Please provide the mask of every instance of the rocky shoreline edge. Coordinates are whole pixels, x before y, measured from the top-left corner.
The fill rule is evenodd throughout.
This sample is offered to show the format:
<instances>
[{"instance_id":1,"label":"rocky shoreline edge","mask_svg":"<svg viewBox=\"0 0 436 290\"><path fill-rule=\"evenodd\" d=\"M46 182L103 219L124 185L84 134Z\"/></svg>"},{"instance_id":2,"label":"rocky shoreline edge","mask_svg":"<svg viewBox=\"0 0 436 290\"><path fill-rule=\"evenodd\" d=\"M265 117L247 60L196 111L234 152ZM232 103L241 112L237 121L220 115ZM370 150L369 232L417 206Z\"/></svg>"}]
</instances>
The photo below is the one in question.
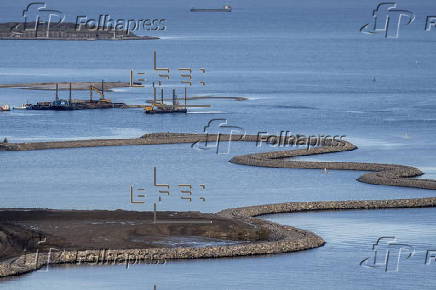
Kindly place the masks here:
<instances>
[{"instance_id":1,"label":"rocky shoreline edge","mask_svg":"<svg viewBox=\"0 0 436 290\"><path fill-rule=\"evenodd\" d=\"M271 254L285 253L305 250L322 246L325 242L322 238L311 232L255 218L258 216L270 214L328 210L374 209L436 207L436 197L424 198L384 200L362 200L279 203L228 209L218 212L217 215L259 225L271 233L268 241L255 242L237 245L196 248L185 247L179 248L170 248L115 250L117 254L126 255L133 252L140 256L143 260L152 259L188 259L228 257ZM418 169L410 166L389 164L346 162L324 162L290 161L285 158L355 150L356 146L349 142L344 141L334 144L330 141L324 141L319 147L315 147L304 150L289 150L243 155L233 157L230 162L243 165L277 168L297 168L372 171L361 176L358 180L365 183L429 189L436 189L436 180L411 178L424 174ZM145 135L136 139L116 139L29 143L0 143L0 151L21 151L105 146L148 145L188 143L192 143L216 140L217 136L225 140L255 142L259 136L253 135L229 135L157 133ZM40 268L47 264L44 259L39 263L27 266L21 262L19 267L18 259L13 263L0 263L0 277L23 274ZM74 253L66 252L65 256L50 260L50 264L71 263L74 259ZM84 263L90 260L84 259ZM87 253L92 254L92 250Z\"/></svg>"}]
</instances>

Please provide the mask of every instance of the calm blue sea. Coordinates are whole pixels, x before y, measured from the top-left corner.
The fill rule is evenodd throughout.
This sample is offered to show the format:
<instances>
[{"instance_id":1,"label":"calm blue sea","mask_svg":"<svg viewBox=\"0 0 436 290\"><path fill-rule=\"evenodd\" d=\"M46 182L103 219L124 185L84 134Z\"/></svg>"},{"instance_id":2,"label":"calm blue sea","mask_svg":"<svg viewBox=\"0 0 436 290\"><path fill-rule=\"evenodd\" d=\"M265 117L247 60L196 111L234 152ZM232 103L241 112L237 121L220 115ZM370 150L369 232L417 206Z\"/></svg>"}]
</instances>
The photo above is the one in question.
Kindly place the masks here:
<instances>
[{"instance_id":1,"label":"calm blue sea","mask_svg":"<svg viewBox=\"0 0 436 290\"><path fill-rule=\"evenodd\" d=\"M46 1L47 7L64 12L68 21L75 21L77 15L93 18L106 14L118 19L166 18L167 30L159 33L139 33L160 36L160 41L0 41L0 83L75 81L128 81L130 69L145 72L148 81L156 77L153 71L153 51L157 51L159 67L168 67L177 76L177 68L193 67L194 82L189 95L206 96L247 97L248 101L216 100L197 100L191 104L211 104L210 108L194 108L185 115L145 115L141 109L59 112L15 111L0 113L0 139L7 137L10 142L26 142L100 138L133 138L149 132L202 132L210 119L226 119L230 125L239 127L252 134L262 131L277 134L281 131L310 135L344 135L360 148L356 151L306 158L310 160L382 162L416 166L426 173L423 178L436 178L436 79L434 46L436 42L436 29L425 31L427 16L436 15L436 3L430 0L397 1L398 9L413 11L416 19L409 25L401 24L399 39L385 39L383 33L371 35L358 32L362 26L373 21L372 14L379 1L340 0L274 1L247 0L224 2L150 0L106 1ZM239 166L228 162L233 155L277 149L266 146L257 149L254 144L232 144L228 154L216 154L211 150L195 150L188 144L179 145L116 147L26 152L0 152L0 207L37 207L67 209L108 209L151 210L151 199L140 205L130 205L129 186L144 187L152 193L153 166L157 168L159 182L171 184L172 195L158 205L161 210L190 210L214 212L225 208L288 201L367 199L381 199L434 196L432 191L362 184L355 180L362 172L356 172L274 169ZM193 261L176 261L163 265L137 265L127 270L121 266L80 267L59 266L0 282L1 289L75 289L85 286L95 289L152 289L155 284L159 290L175 289L433 289L436 285L432 276L435 265L424 265L426 251L436 247L435 214L433 209L332 212L273 216L267 218L277 222L312 230L328 241L325 247L298 253L273 256ZM360 261L371 255L372 244L381 236L395 236L400 243L412 244L418 252L409 259L401 259L398 273L359 266ZM16 89L0 89L0 104L18 105L54 99L54 92ZM122 88L106 94L113 100L133 104L143 104L151 95L151 87L141 88ZM19 0L0 2L0 21L22 21L21 12L30 2ZM207 198L187 203L178 197L176 184L192 183L195 195ZM219 7L225 4L233 5L233 13L189 13L191 7ZM73 92L73 98L87 98L86 92ZM205 184L207 189L200 191L199 184ZM206 74L199 73L199 68L206 68Z\"/></svg>"}]
</instances>

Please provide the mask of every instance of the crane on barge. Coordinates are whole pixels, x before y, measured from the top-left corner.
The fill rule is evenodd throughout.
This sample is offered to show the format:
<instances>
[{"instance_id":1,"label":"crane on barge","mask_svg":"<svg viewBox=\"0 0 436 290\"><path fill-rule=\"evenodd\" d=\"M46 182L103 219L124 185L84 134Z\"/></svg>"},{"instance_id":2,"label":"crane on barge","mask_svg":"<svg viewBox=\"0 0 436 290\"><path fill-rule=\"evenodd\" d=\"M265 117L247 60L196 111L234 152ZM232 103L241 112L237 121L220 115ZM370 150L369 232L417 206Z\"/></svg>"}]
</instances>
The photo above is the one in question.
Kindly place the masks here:
<instances>
[{"instance_id":1,"label":"crane on barge","mask_svg":"<svg viewBox=\"0 0 436 290\"><path fill-rule=\"evenodd\" d=\"M153 97L154 95L153 101L151 105L145 107L145 113L147 114L151 114L174 113L187 113L187 89L185 88L184 102L184 106L181 106L177 100L175 89L173 89L172 104L165 104L164 101L164 92L162 87L161 90L161 98L160 102L157 101L156 96L156 87L153 86Z\"/></svg>"}]
</instances>

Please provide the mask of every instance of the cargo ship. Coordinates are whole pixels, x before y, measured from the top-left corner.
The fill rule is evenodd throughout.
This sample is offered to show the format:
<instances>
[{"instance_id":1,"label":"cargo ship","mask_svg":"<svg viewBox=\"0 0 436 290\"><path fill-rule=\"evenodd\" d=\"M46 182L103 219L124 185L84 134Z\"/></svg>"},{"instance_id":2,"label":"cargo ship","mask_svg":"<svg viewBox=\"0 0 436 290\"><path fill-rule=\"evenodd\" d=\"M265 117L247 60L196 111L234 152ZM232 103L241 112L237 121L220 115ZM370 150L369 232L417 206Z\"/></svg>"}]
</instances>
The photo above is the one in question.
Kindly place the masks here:
<instances>
[{"instance_id":1,"label":"cargo ship","mask_svg":"<svg viewBox=\"0 0 436 290\"><path fill-rule=\"evenodd\" d=\"M230 5L226 5L222 8L193 8L189 11L194 12L230 12L232 11L232 7Z\"/></svg>"}]
</instances>

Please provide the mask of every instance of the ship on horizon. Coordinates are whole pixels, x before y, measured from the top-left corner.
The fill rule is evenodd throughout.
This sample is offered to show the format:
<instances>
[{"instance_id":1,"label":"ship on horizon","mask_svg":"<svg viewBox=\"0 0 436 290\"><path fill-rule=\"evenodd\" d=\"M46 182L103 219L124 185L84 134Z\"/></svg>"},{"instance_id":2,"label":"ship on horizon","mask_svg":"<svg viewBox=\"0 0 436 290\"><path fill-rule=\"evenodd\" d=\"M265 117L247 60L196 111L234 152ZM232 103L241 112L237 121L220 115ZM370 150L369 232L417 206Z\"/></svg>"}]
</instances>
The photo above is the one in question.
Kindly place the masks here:
<instances>
[{"instance_id":1,"label":"ship on horizon","mask_svg":"<svg viewBox=\"0 0 436 290\"><path fill-rule=\"evenodd\" d=\"M193 8L189 11L194 12L230 12L232 11L232 7L230 5L226 5L222 8Z\"/></svg>"}]
</instances>

